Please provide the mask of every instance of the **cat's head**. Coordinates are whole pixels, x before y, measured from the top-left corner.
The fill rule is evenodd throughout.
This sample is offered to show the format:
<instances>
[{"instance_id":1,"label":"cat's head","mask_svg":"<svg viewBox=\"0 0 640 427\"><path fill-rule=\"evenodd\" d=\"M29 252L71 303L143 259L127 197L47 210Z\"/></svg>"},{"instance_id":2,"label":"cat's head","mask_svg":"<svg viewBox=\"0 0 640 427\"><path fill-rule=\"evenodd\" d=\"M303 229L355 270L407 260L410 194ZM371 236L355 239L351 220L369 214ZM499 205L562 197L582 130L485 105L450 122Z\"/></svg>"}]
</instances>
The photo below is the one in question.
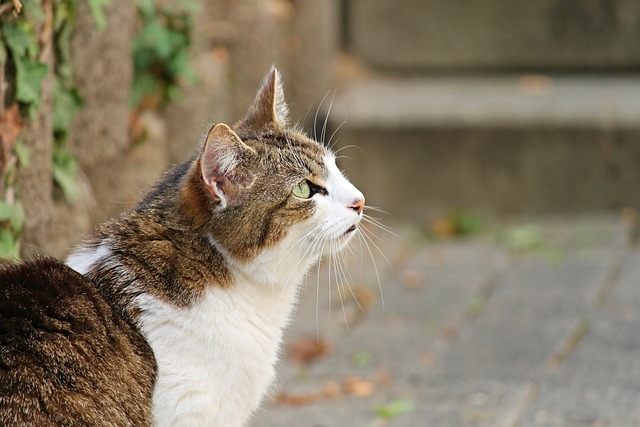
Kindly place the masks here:
<instances>
[{"instance_id":1,"label":"cat's head","mask_svg":"<svg viewBox=\"0 0 640 427\"><path fill-rule=\"evenodd\" d=\"M272 69L257 94L245 117L232 128L224 124L217 124L210 129L200 154L191 171L191 182L199 191L185 193L185 198L195 208L193 200L198 199L200 217L216 245L239 261L250 261L266 250L277 248L295 253L316 256L329 250L342 248L354 235L362 216L364 197L343 175L337 167L333 153L327 148L298 131L287 126L287 108L283 96L282 82L276 69Z\"/></svg>"}]
</instances>

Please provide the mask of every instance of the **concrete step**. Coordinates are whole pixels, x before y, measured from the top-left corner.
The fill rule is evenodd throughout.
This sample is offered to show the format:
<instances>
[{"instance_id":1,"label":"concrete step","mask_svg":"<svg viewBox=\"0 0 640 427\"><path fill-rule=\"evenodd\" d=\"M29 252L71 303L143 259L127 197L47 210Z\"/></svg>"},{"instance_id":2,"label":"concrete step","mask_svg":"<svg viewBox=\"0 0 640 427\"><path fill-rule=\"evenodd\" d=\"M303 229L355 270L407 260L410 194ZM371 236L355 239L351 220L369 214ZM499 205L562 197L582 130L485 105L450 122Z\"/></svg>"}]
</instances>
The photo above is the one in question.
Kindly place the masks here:
<instances>
[{"instance_id":1,"label":"concrete step","mask_svg":"<svg viewBox=\"0 0 640 427\"><path fill-rule=\"evenodd\" d=\"M380 0L347 0L349 41L352 52L374 66L405 71L444 69L585 69L604 69L637 68L640 64L640 52L637 48L640 38L640 3L633 0L582 1L568 0L541 0L526 2L495 0L482 0L471 2L460 0L403 0L399 2Z\"/></svg>"},{"instance_id":2,"label":"concrete step","mask_svg":"<svg viewBox=\"0 0 640 427\"><path fill-rule=\"evenodd\" d=\"M341 166L366 195L368 202L401 217L421 218L455 208L469 208L497 215L583 212L615 209L640 204L640 76L540 76L511 76L424 77L411 79L371 78L352 81L336 98L330 111L328 136L340 127L332 142L342 155Z\"/></svg>"}]
</instances>

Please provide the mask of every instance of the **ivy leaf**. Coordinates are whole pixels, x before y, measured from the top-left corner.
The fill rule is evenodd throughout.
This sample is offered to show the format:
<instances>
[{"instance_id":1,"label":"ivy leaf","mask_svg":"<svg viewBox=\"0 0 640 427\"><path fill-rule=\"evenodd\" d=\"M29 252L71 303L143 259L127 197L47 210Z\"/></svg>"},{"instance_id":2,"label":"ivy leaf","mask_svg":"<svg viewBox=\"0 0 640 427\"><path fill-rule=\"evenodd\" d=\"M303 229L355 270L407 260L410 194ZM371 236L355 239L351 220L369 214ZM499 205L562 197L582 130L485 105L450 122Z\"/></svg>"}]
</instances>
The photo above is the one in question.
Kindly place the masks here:
<instances>
[{"instance_id":1,"label":"ivy leaf","mask_svg":"<svg viewBox=\"0 0 640 427\"><path fill-rule=\"evenodd\" d=\"M136 0L136 4L140 13L144 19L149 20L153 18L156 13L156 8L153 0Z\"/></svg>"},{"instance_id":2,"label":"ivy leaf","mask_svg":"<svg viewBox=\"0 0 640 427\"><path fill-rule=\"evenodd\" d=\"M80 187L77 181L77 173L78 167L77 160L64 144L54 147L52 172L55 183L61 188L67 200L76 200L80 198L82 194Z\"/></svg>"},{"instance_id":3,"label":"ivy leaf","mask_svg":"<svg viewBox=\"0 0 640 427\"><path fill-rule=\"evenodd\" d=\"M10 21L8 22L3 22L1 29L4 40L16 59L25 56L33 57L37 54L38 48L37 39L34 33L32 24L26 21L22 21L14 22Z\"/></svg>"},{"instance_id":4,"label":"ivy leaf","mask_svg":"<svg viewBox=\"0 0 640 427\"><path fill-rule=\"evenodd\" d=\"M375 409L376 415L381 418L388 421L393 419L402 414L409 412L413 409L413 405L411 401L400 399L392 402L384 406L380 406Z\"/></svg>"},{"instance_id":5,"label":"ivy leaf","mask_svg":"<svg viewBox=\"0 0 640 427\"><path fill-rule=\"evenodd\" d=\"M110 4L112 0L88 0L88 4L93 18L96 24L97 28L101 31L105 29L107 25L105 15L103 9L106 6Z\"/></svg>"},{"instance_id":6,"label":"ivy leaf","mask_svg":"<svg viewBox=\"0 0 640 427\"><path fill-rule=\"evenodd\" d=\"M39 62L33 62L27 58L14 56L16 71L16 99L22 103L38 105L40 98L42 81L48 72L49 68L46 64Z\"/></svg>"},{"instance_id":7,"label":"ivy leaf","mask_svg":"<svg viewBox=\"0 0 640 427\"><path fill-rule=\"evenodd\" d=\"M53 129L56 134L63 139L66 139L68 132L75 117L82 107L83 102L81 96L75 88L66 88L62 83L59 78L54 78L54 98L53 121Z\"/></svg>"},{"instance_id":8,"label":"ivy leaf","mask_svg":"<svg viewBox=\"0 0 640 427\"><path fill-rule=\"evenodd\" d=\"M15 204L11 205L4 200L0 200L0 221L8 221L11 225L13 230L21 230L24 224L24 211L22 205L18 200Z\"/></svg>"},{"instance_id":9,"label":"ivy leaf","mask_svg":"<svg viewBox=\"0 0 640 427\"><path fill-rule=\"evenodd\" d=\"M4 229L0 229L0 258L4 259L8 259L17 260L19 257L19 243L14 240L13 234L9 231Z\"/></svg>"},{"instance_id":10,"label":"ivy leaf","mask_svg":"<svg viewBox=\"0 0 640 427\"><path fill-rule=\"evenodd\" d=\"M18 139L15 143L13 148L16 156L20 165L20 167L24 168L28 168L30 160L30 153L28 148Z\"/></svg>"},{"instance_id":11,"label":"ivy leaf","mask_svg":"<svg viewBox=\"0 0 640 427\"><path fill-rule=\"evenodd\" d=\"M146 96L158 96L160 93L160 83L151 73L142 73L135 76L134 79L132 91L132 102L134 106L139 105Z\"/></svg>"},{"instance_id":12,"label":"ivy leaf","mask_svg":"<svg viewBox=\"0 0 640 427\"><path fill-rule=\"evenodd\" d=\"M12 215L12 211L13 207L10 205L4 200L0 200L0 221L5 221L10 219Z\"/></svg>"}]
</instances>

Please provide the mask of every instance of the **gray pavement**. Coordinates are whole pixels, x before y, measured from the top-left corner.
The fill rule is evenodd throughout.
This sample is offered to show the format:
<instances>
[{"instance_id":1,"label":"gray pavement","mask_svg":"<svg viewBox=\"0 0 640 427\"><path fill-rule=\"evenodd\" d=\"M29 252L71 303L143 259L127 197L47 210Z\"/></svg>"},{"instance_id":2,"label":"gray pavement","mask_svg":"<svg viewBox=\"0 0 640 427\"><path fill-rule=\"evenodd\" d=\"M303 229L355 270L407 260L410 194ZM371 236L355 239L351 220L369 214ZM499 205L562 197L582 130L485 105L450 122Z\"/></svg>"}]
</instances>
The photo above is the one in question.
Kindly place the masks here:
<instances>
[{"instance_id":1,"label":"gray pavement","mask_svg":"<svg viewBox=\"0 0 640 427\"><path fill-rule=\"evenodd\" d=\"M625 225L616 217L574 218L535 221L539 235L528 244L497 239L498 230L489 230L471 238L436 242L425 239L420 230L397 228L399 237L375 232L382 239L374 240L388 260L375 253L381 289L367 250L354 244L354 253L341 264L327 264L309 276L295 318L286 334L286 344L278 370L278 382L251 425L255 427L282 426L436 426L640 426L640 251L629 247Z\"/></svg>"}]
</instances>

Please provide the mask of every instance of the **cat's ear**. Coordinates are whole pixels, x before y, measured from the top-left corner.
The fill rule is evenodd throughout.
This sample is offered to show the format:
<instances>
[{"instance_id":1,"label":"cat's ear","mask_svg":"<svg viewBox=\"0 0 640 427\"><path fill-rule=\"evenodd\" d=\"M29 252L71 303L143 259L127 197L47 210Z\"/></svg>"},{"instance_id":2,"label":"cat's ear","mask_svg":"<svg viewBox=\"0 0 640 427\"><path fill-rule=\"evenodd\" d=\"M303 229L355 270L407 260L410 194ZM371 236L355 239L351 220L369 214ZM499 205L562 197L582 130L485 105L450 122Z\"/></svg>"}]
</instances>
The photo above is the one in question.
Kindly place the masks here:
<instances>
[{"instance_id":1,"label":"cat's ear","mask_svg":"<svg viewBox=\"0 0 640 427\"><path fill-rule=\"evenodd\" d=\"M249 108L244 118L241 122L242 126L254 129L285 127L288 119L288 107L285 102L284 95L283 84L278 71L275 67L272 67L270 72L263 82L253 102Z\"/></svg>"},{"instance_id":2,"label":"cat's ear","mask_svg":"<svg viewBox=\"0 0 640 427\"><path fill-rule=\"evenodd\" d=\"M256 152L244 143L230 127L225 124L221 123L214 126L209 132L200 156L200 171L203 183L212 197L219 199L222 207L238 205L242 202L244 190L251 186L253 179L252 173L241 166L244 159Z\"/></svg>"}]
</instances>

